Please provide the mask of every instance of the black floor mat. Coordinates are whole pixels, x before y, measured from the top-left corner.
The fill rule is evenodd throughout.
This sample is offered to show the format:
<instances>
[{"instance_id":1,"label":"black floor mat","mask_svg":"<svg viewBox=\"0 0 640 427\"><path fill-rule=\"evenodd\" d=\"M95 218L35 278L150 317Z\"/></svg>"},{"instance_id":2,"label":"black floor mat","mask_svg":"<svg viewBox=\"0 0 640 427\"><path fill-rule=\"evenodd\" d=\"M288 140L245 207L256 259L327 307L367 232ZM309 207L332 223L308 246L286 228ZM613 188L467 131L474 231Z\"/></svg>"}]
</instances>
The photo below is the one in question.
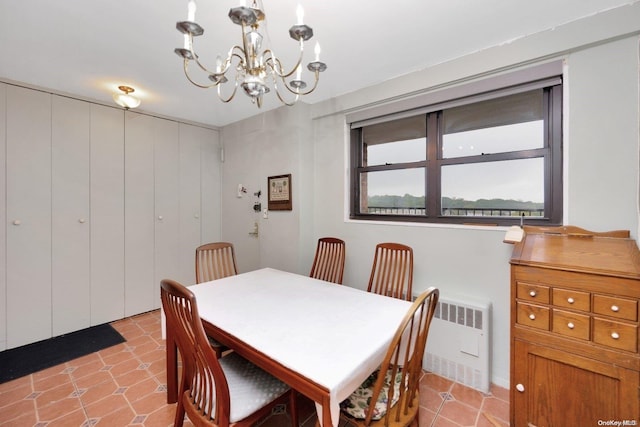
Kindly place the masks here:
<instances>
[{"instance_id":1,"label":"black floor mat","mask_svg":"<svg viewBox=\"0 0 640 427\"><path fill-rule=\"evenodd\" d=\"M103 324L49 339L0 352L0 384L83 356L126 341L110 324Z\"/></svg>"}]
</instances>

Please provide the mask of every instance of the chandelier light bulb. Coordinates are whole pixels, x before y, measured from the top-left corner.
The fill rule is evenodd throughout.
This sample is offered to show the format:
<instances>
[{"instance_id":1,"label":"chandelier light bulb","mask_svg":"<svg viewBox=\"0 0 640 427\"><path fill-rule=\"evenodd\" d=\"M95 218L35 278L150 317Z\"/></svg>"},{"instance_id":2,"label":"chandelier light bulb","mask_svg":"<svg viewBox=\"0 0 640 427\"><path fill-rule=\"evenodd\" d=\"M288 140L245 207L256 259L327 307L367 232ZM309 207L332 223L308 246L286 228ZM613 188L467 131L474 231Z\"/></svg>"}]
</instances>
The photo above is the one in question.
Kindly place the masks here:
<instances>
[{"instance_id":1,"label":"chandelier light bulb","mask_svg":"<svg viewBox=\"0 0 640 427\"><path fill-rule=\"evenodd\" d=\"M297 21L297 25L303 25L304 11L301 5L299 4L298 3L296 11Z\"/></svg>"},{"instance_id":2,"label":"chandelier light bulb","mask_svg":"<svg viewBox=\"0 0 640 427\"><path fill-rule=\"evenodd\" d=\"M196 3L195 0L189 0L188 5L188 14L187 21L191 22L195 22Z\"/></svg>"},{"instance_id":3,"label":"chandelier light bulb","mask_svg":"<svg viewBox=\"0 0 640 427\"><path fill-rule=\"evenodd\" d=\"M320 46L318 42L316 42L314 50L315 56L315 61L317 62L319 61L319 57L321 52L321 50Z\"/></svg>"}]
</instances>

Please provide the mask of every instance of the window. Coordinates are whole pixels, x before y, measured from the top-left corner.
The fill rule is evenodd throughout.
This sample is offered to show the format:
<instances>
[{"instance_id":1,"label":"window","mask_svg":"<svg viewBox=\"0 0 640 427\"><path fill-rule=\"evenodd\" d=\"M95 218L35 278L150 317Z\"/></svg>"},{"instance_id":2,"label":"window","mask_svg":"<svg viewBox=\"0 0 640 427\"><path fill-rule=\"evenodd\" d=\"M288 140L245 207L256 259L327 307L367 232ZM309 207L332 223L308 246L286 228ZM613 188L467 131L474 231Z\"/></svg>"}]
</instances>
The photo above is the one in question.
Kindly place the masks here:
<instances>
[{"instance_id":1,"label":"window","mask_svg":"<svg viewBox=\"0 0 640 427\"><path fill-rule=\"evenodd\" d=\"M519 223L523 215L526 224L549 225L560 224L562 219L562 82L556 77L441 102L434 105L351 123L351 218L359 219L446 223L469 223L511 225Z\"/></svg>"}]
</instances>

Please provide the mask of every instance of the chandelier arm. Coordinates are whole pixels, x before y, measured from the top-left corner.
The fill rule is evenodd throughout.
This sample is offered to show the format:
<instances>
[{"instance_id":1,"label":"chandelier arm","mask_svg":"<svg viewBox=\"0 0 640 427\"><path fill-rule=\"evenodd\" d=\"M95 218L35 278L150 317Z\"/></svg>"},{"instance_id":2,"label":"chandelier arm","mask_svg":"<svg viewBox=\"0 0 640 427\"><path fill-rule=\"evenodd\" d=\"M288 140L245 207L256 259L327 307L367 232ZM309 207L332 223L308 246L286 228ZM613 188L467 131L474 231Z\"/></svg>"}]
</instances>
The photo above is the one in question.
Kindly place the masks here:
<instances>
[{"instance_id":1,"label":"chandelier arm","mask_svg":"<svg viewBox=\"0 0 640 427\"><path fill-rule=\"evenodd\" d=\"M231 101L234 98L237 91L238 85L238 80L236 77L234 88L229 98L223 98L222 96L221 89L222 85L218 85L217 89L217 93L219 98L222 102L227 103Z\"/></svg>"},{"instance_id":2,"label":"chandelier arm","mask_svg":"<svg viewBox=\"0 0 640 427\"><path fill-rule=\"evenodd\" d=\"M214 87L218 85L218 82L212 84L204 85L199 83L192 79L188 71L188 64L189 60L185 59L183 67L185 75L189 82L196 86L200 88L207 89Z\"/></svg>"},{"instance_id":3,"label":"chandelier arm","mask_svg":"<svg viewBox=\"0 0 640 427\"><path fill-rule=\"evenodd\" d=\"M289 91L298 95L303 95L301 96L307 95L311 93L317 88L319 81L319 71L314 71L315 76L314 83L312 87L308 90L303 92L297 91L292 90L292 89L285 85L285 86Z\"/></svg>"},{"instance_id":4,"label":"chandelier arm","mask_svg":"<svg viewBox=\"0 0 640 427\"><path fill-rule=\"evenodd\" d=\"M294 100L290 102L286 101L282 95L281 95L279 87L274 79L274 90L277 96L281 103L282 103L286 106L292 106L297 103L299 99L299 95L297 93ZM288 88L285 82L285 86L288 90ZM290 90L289 89L290 92L295 93Z\"/></svg>"},{"instance_id":5,"label":"chandelier arm","mask_svg":"<svg viewBox=\"0 0 640 427\"><path fill-rule=\"evenodd\" d=\"M283 67L281 61L277 57L274 52L270 49L264 50L265 61L265 65L269 65L274 74L282 78L289 77L295 73L302 62L304 51L303 42L304 41L300 40L300 51L298 59L296 63L293 67L290 72L286 73L283 71ZM270 55L267 57L265 56Z\"/></svg>"}]
</instances>

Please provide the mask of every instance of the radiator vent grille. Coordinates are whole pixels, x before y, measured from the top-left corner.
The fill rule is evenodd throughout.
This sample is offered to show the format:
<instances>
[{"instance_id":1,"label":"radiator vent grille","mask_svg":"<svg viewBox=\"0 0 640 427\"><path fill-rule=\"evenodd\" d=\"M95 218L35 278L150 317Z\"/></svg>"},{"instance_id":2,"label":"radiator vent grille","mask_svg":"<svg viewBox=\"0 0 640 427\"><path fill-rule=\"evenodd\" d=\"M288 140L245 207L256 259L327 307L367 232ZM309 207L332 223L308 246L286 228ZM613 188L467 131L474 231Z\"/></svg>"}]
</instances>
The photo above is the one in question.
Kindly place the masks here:
<instances>
[{"instance_id":1,"label":"radiator vent grille","mask_svg":"<svg viewBox=\"0 0 640 427\"><path fill-rule=\"evenodd\" d=\"M436 308L430 330L423 365L424 369L483 392L489 392L490 382L490 370L489 357L490 307L489 303L450 298L442 296Z\"/></svg>"},{"instance_id":2,"label":"radiator vent grille","mask_svg":"<svg viewBox=\"0 0 640 427\"><path fill-rule=\"evenodd\" d=\"M439 301L434 312L434 318L440 319L444 321L448 321L460 325L482 330L483 328L483 310L454 304L449 302L445 302Z\"/></svg>"}]
</instances>

